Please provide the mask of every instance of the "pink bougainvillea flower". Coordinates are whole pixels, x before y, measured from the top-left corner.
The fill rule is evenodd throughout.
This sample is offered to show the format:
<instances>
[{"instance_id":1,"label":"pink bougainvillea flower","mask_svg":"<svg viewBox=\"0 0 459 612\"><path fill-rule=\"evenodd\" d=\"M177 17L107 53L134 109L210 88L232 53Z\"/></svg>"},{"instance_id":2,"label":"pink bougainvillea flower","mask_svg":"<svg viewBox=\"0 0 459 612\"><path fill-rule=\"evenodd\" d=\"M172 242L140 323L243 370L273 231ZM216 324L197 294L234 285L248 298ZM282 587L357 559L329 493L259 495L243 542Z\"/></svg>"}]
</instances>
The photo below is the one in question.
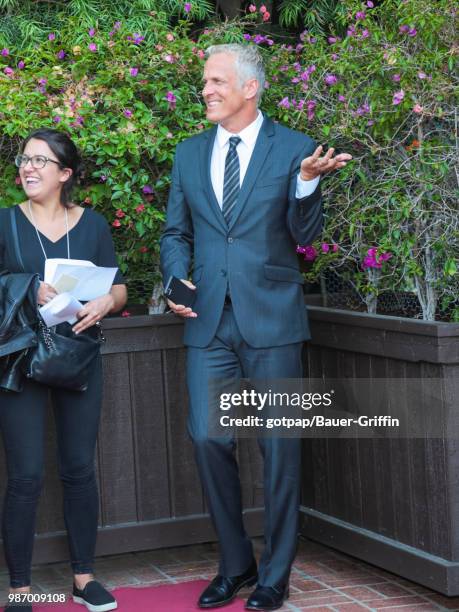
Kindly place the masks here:
<instances>
[{"instance_id":1,"label":"pink bougainvillea flower","mask_svg":"<svg viewBox=\"0 0 459 612\"><path fill-rule=\"evenodd\" d=\"M143 204L141 204L136 207L135 211L140 214L141 213L145 210L145 205Z\"/></svg>"},{"instance_id":2,"label":"pink bougainvillea flower","mask_svg":"<svg viewBox=\"0 0 459 612\"><path fill-rule=\"evenodd\" d=\"M269 21L271 15L270 14L268 11L265 11L264 15L263 13L263 22L265 22Z\"/></svg>"},{"instance_id":3,"label":"pink bougainvillea flower","mask_svg":"<svg viewBox=\"0 0 459 612\"><path fill-rule=\"evenodd\" d=\"M57 58L62 60L63 59L65 58L66 54L64 50L60 50L57 54Z\"/></svg>"},{"instance_id":4,"label":"pink bougainvillea flower","mask_svg":"<svg viewBox=\"0 0 459 612\"><path fill-rule=\"evenodd\" d=\"M140 45L145 39L145 37L139 34L135 33L131 36L128 36L127 39L131 41L136 45Z\"/></svg>"},{"instance_id":5,"label":"pink bougainvillea flower","mask_svg":"<svg viewBox=\"0 0 459 612\"><path fill-rule=\"evenodd\" d=\"M400 74L395 74L392 76L392 80L395 82L399 82L401 78Z\"/></svg>"},{"instance_id":6,"label":"pink bougainvillea flower","mask_svg":"<svg viewBox=\"0 0 459 612\"><path fill-rule=\"evenodd\" d=\"M253 4L250 4L248 8L249 12L254 13L257 11L257 7Z\"/></svg>"},{"instance_id":7,"label":"pink bougainvillea flower","mask_svg":"<svg viewBox=\"0 0 459 612\"><path fill-rule=\"evenodd\" d=\"M417 30L414 28L410 28L408 32L408 35L411 37L413 37L417 35Z\"/></svg>"},{"instance_id":8,"label":"pink bougainvillea flower","mask_svg":"<svg viewBox=\"0 0 459 612\"><path fill-rule=\"evenodd\" d=\"M10 67L5 67L3 72L6 76L10 77L14 75L14 70Z\"/></svg>"},{"instance_id":9,"label":"pink bougainvillea flower","mask_svg":"<svg viewBox=\"0 0 459 612\"><path fill-rule=\"evenodd\" d=\"M53 118L53 121L56 123L60 123L62 120L61 116L57 115Z\"/></svg>"},{"instance_id":10,"label":"pink bougainvillea flower","mask_svg":"<svg viewBox=\"0 0 459 612\"><path fill-rule=\"evenodd\" d=\"M267 9L265 5L261 5L259 11L262 15L267 12Z\"/></svg>"},{"instance_id":11,"label":"pink bougainvillea flower","mask_svg":"<svg viewBox=\"0 0 459 612\"><path fill-rule=\"evenodd\" d=\"M322 243L321 248L322 252L324 253L328 253L330 251L330 247L328 243Z\"/></svg>"},{"instance_id":12,"label":"pink bougainvillea flower","mask_svg":"<svg viewBox=\"0 0 459 612\"><path fill-rule=\"evenodd\" d=\"M338 82L338 78L335 75L331 74L327 74L325 77L325 83L329 86L331 86L337 83Z\"/></svg>"},{"instance_id":13,"label":"pink bougainvillea flower","mask_svg":"<svg viewBox=\"0 0 459 612\"><path fill-rule=\"evenodd\" d=\"M378 255L378 249L374 247L367 250L367 254L364 259L362 263L362 268L365 269L370 268L379 269L382 267L382 263L389 260L393 255L389 252L384 252Z\"/></svg>"},{"instance_id":14,"label":"pink bougainvillea flower","mask_svg":"<svg viewBox=\"0 0 459 612\"><path fill-rule=\"evenodd\" d=\"M51 33L48 35L48 39L51 41L54 41L56 37L55 33Z\"/></svg>"},{"instance_id":15,"label":"pink bougainvillea flower","mask_svg":"<svg viewBox=\"0 0 459 612\"><path fill-rule=\"evenodd\" d=\"M169 104L169 109L171 110L175 109L176 105L176 101L177 101L176 97L172 91L168 91L165 97Z\"/></svg>"},{"instance_id":16,"label":"pink bougainvillea flower","mask_svg":"<svg viewBox=\"0 0 459 612\"><path fill-rule=\"evenodd\" d=\"M350 25L347 31L347 36L350 37L354 36L356 32L356 29L354 25Z\"/></svg>"},{"instance_id":17,"label":"pink bougainvillea flower","mask_svg":"<svg viewBox=\"0 0 459 612\"><path fill-rule=\"evenodd\" d=\"M346 102L346 100L345 96L344 96L340 94L339 93L338 98L339 102L343 102L342 103Z\"/></svg>"},{"instance_id":18,"label":"pink bougainvillea flower","mask_svg":"<svg viewBox=\"0 0 459 612\"><path fill-rule=\"evenodd\" d=\"M120 221L117 219L116 219L112 222L112 226L116 228L119 228L121 225Z\"/></svg>"},{"instance_id":19,"label":"pink bougainvillea flower","mask_svg":"<svg viewBox=\"0 0 459 612\"><path fill-rule=\"evenodd\" d=\"M304 260L307 261L313 261L316 259L317 255L317 251L314 246L307 246L305 247L304 248Z\"/></svg>"},{"instance_id":20,"label":"pink bougainvillea flower","mask_svg":"<svg viewBox=\"0 0 459 612\"><path fill-rule=\"evenodd\" d=\"M3 48L1 51L1 55L5 57L9 55L9 49L7 48Z\"/></svg>"},{"instance_id":21,"label":"pink bougainvillea flower","mask_svg":"<svg viewBox=\"0 0 459 612\"><path fill-rule=\"evenodd\" d=\"M408 33L410 29L409 26L405 24L406 25L401 25L399 28L399 32L402 33Z\"/></svg>"},{"instance_id":22,"label":"pink bougainvillea flower","mask_svg":"<svg viewBox=\"0 0 459 612\"><path fill-rule=\"evenodd\" d=\"M423 112L423 107L421 105L417 104L415 104L415 106L413 108L413 112L419 114Z\"/></svg>"},{"instance_id":23,"label":"pink bougainvillea flower","mask_svg":"<svg viewBox=\"0 0 459 612\"><path fill-rule=\"evenodd\" d=\"M418 78L422 80L422 79L426 79L427 78L427 74L421 71L419 72L418 73Z\"/></svg>"},{"instance_id":24,"label":"pink bougainvillea flower","mask_svg":"<svg viewBox=\"0 0 459 612\"><path fill-rule=\"evenodd\" d=\"M175 63L175 57L171 54L167 54L164 56L164 60L168 63Z\"/></svg>"},{"instance_id":25,"label":"pink bougainvillea flower","mask_svg":"<svg viewBox=\"0 0 459 612\"><path fill-rule=\"evenodd\" d=\"M136 77L138 74L138 68L134 67L133 66L130 70L130 74L132 77Z\"/></svg>"},{"instance_id":26,"label":"pink bougainvillea flower","mask_svg":"<svg viewBox=\"0 0 459 612\"><path fill-rule=\"evenodd\" d=\"M171 32L167 33L166 38L169 42L175 41L174 40L174 36Z\"/></svg>"},{"instance_id":27,"label":"pink bougainvillea flower","mask_svg":"<svg viewBox=\"0 0 459 612\"><path fill-rule=\"evenodd\" d=\"M105 175L101 175L99 179L99 181L103 183L106 182L107 178L107 176Z\"/></svg>"},{"instance_id":28,"label":"pink bougainvillea flower","mask_svg":"<svg viewBox=\"0 0 459 612\"><path fill-rule=\"evenodd\" d=\"M123 112L124 116L127 118L131 118L133 115L132 111L129 109L125 109Z\"/></svg>"},{"instance_id":29,"label":"pink bougainvillea flower","mask_svg":"<svg viewBox=\"0 0 459 612\"><path fill-rule=\"evenodd\" d=\"M366 15L364 11L358 11L356 14L356 18L357 20L361 20L365 19Z\"/></svg>"},{"instance_id":30,"label":"pink bougainvillea flower","mask_svg":"<svg viewBox=\"0 0 459 612\"><path fill-rule=\"evenodd\" d=\"M114 30L118 30L122 27L120 26L122 25L120 21L116 21L113 27L114 27Z\"/></svg>"},{"instance_id":31,"label":"pink bougainvillea flower","mask_svg":"<svg viewBox=\"0 0 459 612\"><path fill-rule=\"evenodd\" d=\"M88 33L90 37L94 37L95 35L95 30L94 28L90 28L88 32Z\"/></svg>"},{"instance_id":32,"label":"pink bougainvillea flower","mask_svg":"<svg viewBox=\"0 0 459 612\"><path fill-rule=\"evenodd\" d=\"M397 105L401 103L403 99L405 94L403 89L394 93L392 103L393 105Z\"/></svg>"},{"instance_id":33,"label":"pink bougainvillea flower","mask_svg":"<svg viewBox=\"0 0 459 612\"><path fill-rule=\"evenodd\" d=\"M145 194L153 194L154 191L152 187L151 186L147 184L142 188L142 192Z\"/></svg>"},{"instance_id":34,"label":"pink bougainvillea flower","mask_svg":"<svg viewBox=\"0 0 459 612\"><path fill-rule=\"evenodd\" d=\"M187 14L188 13L190 12L192 7L191 3L187 2L186 2L184 6L184 10Z\"/></svg>"},{"instance_id":35,"label":"pink bougainvillea flower","mask_svg":"<svg viewBox=\"0 0 459 612\"><path fill-rule=\"evenodd\" d=\"M95 43L89 43L88 48L91 52L96 52L97 50L97 44Z\"/></svg>"},{"instance_id":36,"label":"pink bougainvillea flower","mask_svg":"<svg viewBox=\"0 0 459 612\"><path fill-rule=\"evenodd\" d=\"M148 251L148 247L144 246L141 246L139 249L140 252L142 253L146 253Z\"/></svg>"},{"instance_id":37,"label":"pink bougainvillea flower","mask_svg":"<svg viewBox=\"0 0 459 612\"><path fill-rule=\"evenodd\" d=\"M122 209L118 209L115 214L116 214L116 217L121 218L125 217L126 215L126 214Z\"/></svg>"},{"instance_id":38,"label":"pink bougainvillea flower","mask_svg":"<svg viewBox=\"0 0 459 612\"><path fill-rule=\"evenodd\" d=\"M372 8L374 7L374 2L373 4L372 0L368 0L366 4L367 4L367 7Z\"/></svg>"},{"instance_id":39,"label":"pink bougainvillea flower","mask_svg":"<svg viewBox=\"0 0 459 612\"><path fill-rule=\"evenodd\" d=\"M328 39L327 39L330 44L333 44L337 42L337 38L335 37L330 37L332 36L328 37Z\"/></svg>"},{"instance_id":40,"label":"pink bougainvillea flower","mask_svg":"<svg viewBox=\"0 0 459 612\"><path fill-rule=\"evenodd\" d=\"M368 29L364 29L361 34L362 38L368 38L370 35L370 33Z\"/></svg>"},{"instance_id":41,"label":"pink bougainvillea flower","mask_svg":"<svg viewBox=\"0 0 459 612\"><path fill-rule=\"evenodd\" d=\"M333 244L332 247L332 252L336 253L337 252L339 247L338 246L337 244Z\"/></svg>"},{"instance_id":42,"label":"pink bougainvillea flower","mask_svg":"<svg viewBox=\"0 0 459 612\"><path fill-rule=\"evenodd\" d=\"M278 104L278 106L282 108L289 109L290 107L290 102L288 97L284 97Z\"/></svg>"},{"instance_id":43,"label":"pink bougainvillea flower","mask_svg":"<svg viewBox=\"0 0 459 612\"><path fill-rule=\"evenodd\" d=\"M23 70L25 66L25 62L21 60L22 61L19 61L17 65L18 69Z\"/></svg>"},{"instance_id":44,"label":"pink bougainvillea flower","mask_svg":"<svg viewBox=\"0 0 459 612\"><path fill-rule=\"evenodd\" d=\"M311 100L307 102L308 120L311 121L314 119L314 110L316 106L316 101L312 100Z\"/></svg>"}]
</instances>

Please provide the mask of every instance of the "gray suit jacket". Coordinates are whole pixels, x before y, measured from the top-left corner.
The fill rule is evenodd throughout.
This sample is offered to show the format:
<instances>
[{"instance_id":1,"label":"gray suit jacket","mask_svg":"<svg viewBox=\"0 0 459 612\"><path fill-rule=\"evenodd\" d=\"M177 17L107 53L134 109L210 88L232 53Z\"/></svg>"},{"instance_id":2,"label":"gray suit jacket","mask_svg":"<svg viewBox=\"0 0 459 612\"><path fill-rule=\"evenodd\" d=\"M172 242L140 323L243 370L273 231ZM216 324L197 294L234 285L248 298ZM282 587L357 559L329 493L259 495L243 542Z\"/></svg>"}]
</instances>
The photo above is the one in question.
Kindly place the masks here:
<instances>
[{"instance_id":1,"label":"gray suit jacket","mask_svg":"<svg viewBox=\"0 0 459 612\"><path fill-rule=\"evenodd\" d=\"M229 226L226 223L213 191L210 174L210 163L217 127L194 136L178 144L172 175L165 230L161 240L161 265L164 282L172 275L187 279L193 263L192 281L197 286L197 298L193 308L199 317L186 319L184 342L189 346L206 347L214 337L222 314L228 282L235 317L244 340L255 348L277 346L304 341L310 337L302 288L303 283L295 250L297 244L308 244L321 232L322 216L320 184L310 196L299 201L295 196L297 177L301 161L315 150L316 144L310 137L277 124L265 117L253 152Z\"/></svg>"}]
</instances>

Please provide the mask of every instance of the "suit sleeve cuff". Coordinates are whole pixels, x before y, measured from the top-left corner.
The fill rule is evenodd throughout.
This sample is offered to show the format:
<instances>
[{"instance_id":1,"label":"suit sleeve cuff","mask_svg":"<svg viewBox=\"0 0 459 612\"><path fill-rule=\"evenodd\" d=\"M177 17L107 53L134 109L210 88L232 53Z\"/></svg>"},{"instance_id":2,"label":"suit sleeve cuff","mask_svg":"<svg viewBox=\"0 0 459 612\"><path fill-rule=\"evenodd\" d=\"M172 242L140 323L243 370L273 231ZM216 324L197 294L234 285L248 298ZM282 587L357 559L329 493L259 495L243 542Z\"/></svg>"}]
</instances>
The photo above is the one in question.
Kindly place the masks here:
<instances>
[{"instance_id":1,"label":"suit sleeve cuff","mask_svg":"<svg viewBox=\"0 0 459 612\"><path fill-rule=\"evenodd\" d=\"M314 179L306 181L302 180L299 173L297 177L296 196L297 199L302 199L312 194L315 190L320 181L320 175Z\"/></svg>"}]
</instances>

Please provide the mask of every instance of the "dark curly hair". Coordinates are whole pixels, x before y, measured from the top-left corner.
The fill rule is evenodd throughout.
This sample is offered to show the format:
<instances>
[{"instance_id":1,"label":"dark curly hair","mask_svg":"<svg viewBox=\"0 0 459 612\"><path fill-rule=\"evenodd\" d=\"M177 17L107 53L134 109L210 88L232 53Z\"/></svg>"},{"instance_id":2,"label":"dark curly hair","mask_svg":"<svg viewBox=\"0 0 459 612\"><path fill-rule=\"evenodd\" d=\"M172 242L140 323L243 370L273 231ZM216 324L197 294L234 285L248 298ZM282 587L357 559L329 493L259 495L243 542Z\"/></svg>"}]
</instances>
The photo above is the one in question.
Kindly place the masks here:
<instances>
[{"instance_id":1,"label":"dark curly hair","mask_svg":"<svg viewBox=\"0 0 459 612\"><path fill-rule=\"evenodd\" d=\"M71 196L73 189L78 182L82 172L82 159L76 146L67 134L59 130L48 128L40 128L29 134L21 145L20 152L22 154L28 142L32 139L36 139L45 141L56 157L60 164L61 169L68 168L72 170L72 174L69 178L63 185L60 197L61 204L67 208L72 207L71 200Z\"/></svg>"}]
</instances>

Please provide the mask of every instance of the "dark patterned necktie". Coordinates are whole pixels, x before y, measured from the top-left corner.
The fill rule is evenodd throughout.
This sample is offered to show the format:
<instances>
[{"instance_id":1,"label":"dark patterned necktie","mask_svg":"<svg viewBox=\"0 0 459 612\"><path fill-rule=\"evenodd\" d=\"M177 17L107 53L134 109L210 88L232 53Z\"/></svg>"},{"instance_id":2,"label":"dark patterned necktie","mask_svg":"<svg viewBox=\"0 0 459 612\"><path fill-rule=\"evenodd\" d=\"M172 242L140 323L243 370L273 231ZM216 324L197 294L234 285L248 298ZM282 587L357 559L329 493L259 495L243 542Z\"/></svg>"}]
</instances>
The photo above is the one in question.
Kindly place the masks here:
<instances>
[{"instance_id":1,"label":"dark patterned necktie","mask_svg":"<svg viewBox=\"0 0 459 612\"><path fill-rule=\"evenodd\" d=\"M236 136L229 139L229 149L226 156L225 165L223 193L222 212L228 226L231 220L231 215L238 197L240 189L240 167L238 154L236 148L242 138Z\"/></svg>"}]
</instances>

